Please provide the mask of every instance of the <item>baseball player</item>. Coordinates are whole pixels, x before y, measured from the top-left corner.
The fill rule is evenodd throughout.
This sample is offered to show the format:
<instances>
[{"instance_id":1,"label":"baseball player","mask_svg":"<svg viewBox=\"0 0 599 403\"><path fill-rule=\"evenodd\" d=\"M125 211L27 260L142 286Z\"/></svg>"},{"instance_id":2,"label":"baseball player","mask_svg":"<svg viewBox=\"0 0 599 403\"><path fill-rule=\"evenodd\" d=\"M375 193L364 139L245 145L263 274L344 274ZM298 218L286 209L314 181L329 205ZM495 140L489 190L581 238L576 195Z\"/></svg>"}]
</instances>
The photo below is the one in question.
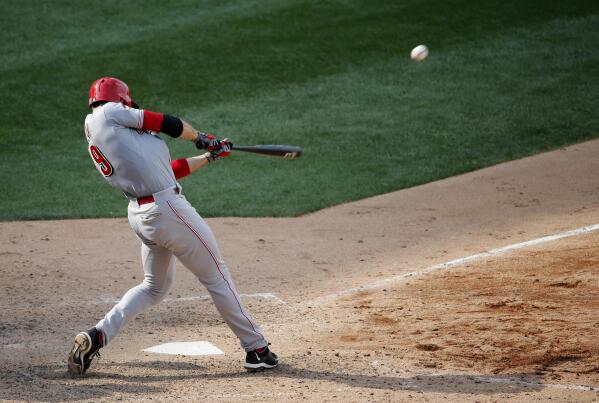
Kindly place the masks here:
<instances>
[{"instance_id":1,"label":"baseball player","mask_svg":"<svg viewBox=\"0 0 599 403\"><path fill-rule=\"evenodd\" d=\"M141 252L144 275L143 282L125 293L123 297L94 327L77 335L68 357L69 373L83 374L89 367L93 359L119 332L122 326L142 311L159 302L164 298L173 282L175 273L175 256L207 288L220 314L237 337L246 352L245 368L251 370L272 368L278 365L278 357L269 349L267 340L244 306L220 253L211 229L181 193L181 187L177 181L204 166L230 154L232 145L227 139L221 140L196 130L189 124L174 116L141 109L132 101L128 86L122 81L109 76L93 81L89 94L89 106L93 112L86 117L84 126L89 153L101 175L113 186L122 191L129 200L128 217L130 225L141 241ZM167 144L159 137L158 132L177 138L194 142L197 148L208 151L202 155L171 161Z\"/></svg>"}]
</instances>

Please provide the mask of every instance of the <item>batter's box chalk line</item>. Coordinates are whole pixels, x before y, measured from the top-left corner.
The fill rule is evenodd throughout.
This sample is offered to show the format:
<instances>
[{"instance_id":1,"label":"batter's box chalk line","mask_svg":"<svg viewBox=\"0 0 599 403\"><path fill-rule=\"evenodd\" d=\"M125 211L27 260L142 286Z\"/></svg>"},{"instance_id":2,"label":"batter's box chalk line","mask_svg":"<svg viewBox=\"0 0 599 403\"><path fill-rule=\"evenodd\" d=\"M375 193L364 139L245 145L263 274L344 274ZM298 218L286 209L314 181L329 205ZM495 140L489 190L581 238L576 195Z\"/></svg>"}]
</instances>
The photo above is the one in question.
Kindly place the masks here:
<instances>
[{"instance_id":1,"label":"batter's box chalk line","mask_svg":"<svg viewBox=\"0 0 599 403\"><path fill-rule=\"evenodd\" d=\"M361 286L354 287L308 301L303 302L304 305L320 305L354 293L378 289L398 283L410 278L424 275L433 272L463 265L467 263L490 257L494 257L506 254L513 251L554 241L570 237L578 236L599 230L599 223L591 225L523 242L510 245L504 247L457 259L427 267L420 270L402 274L395 276L379 280L375 282Z\"/></svg>"},{"instance_id":2,"label":"batter's box chalk line","mask_svg":"<svg viewBox=\"0 0 599 403\"><path fill-rule=\"evenodd\" d=\"M249 294L240 294L241 298L246 299L261 299L270 301L277 304L287 304L284 300L272 293L253 293ZM200 295L198 296L189 296L173 298L166 298L162 301L168 303L177 302L202 301L211 301L211 297L208 295ZM118 303L121 299L116 299L112 297L106 298L101 298L96 301L96 304L114 304Z\"/></svg>"},{"instance_id":3,"label":"batter's box chalk line","mask_svg":"<svg viewBox=\"0 0 599 403\"><path fill-rule=\"evenodd\" d=\"M434 376L447 382L455 382L455 377L462 377L471 381L482 384L502 384L541 389L548 388L581 391L597 391L598 387L584 385L570 384L545 383L535 380L527 379L522 377L502 376L493 376L471 375L457 372L455 373L431 373L423 374L420 376L429 377ZM416 390L419 388L419 383L413 380L402 381L402 385ZM460 384L464 382L461 380Z\"/></svg>"},{"instance_id":4,"label":"batter's box chalk line","mask_svg":"<svg viewBox=\"0 0 599 403\"><path fill-rule=\"evenodd\" d=\"M225 353L208 341L195 341L193 342L171 342L158 345L149 348L143 349L141 351L161 354L189 356L221 355Z\"/></svg>"}]
</instances>

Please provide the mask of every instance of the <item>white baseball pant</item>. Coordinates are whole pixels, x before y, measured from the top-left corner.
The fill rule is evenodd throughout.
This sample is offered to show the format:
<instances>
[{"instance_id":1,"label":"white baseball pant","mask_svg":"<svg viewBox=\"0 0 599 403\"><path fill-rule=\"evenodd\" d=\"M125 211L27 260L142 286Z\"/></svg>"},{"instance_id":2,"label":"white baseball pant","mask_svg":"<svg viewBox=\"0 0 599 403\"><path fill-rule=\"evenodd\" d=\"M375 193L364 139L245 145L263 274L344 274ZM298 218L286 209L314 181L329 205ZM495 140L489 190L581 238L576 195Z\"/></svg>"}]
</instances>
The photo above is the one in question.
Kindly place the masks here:
<instances>
[{"instance_id":1,"label":"white baseball pant","mask_svg":"<svg viewBox=\"0 0 599 403\"><path fill-rule=\"evenodd\" d=\"M183 265L191 271L208 290L218 311L240 341L241 347L248 351L266 346L267 342L262 333L260 328L253 320L242 302L220 253L214 236L210 228L184 196L176 193L172 188L153 194L155 202L141 205L135 200L130 201L128 211L129 224L142 241L141 250L144 278L142 283L128 291L118 303L105 316L95 327L103 331L106 344L116 336L123 325L144 310L164 299L175 278L174 259L175 255Z\"/></svg>"}]
</instances>

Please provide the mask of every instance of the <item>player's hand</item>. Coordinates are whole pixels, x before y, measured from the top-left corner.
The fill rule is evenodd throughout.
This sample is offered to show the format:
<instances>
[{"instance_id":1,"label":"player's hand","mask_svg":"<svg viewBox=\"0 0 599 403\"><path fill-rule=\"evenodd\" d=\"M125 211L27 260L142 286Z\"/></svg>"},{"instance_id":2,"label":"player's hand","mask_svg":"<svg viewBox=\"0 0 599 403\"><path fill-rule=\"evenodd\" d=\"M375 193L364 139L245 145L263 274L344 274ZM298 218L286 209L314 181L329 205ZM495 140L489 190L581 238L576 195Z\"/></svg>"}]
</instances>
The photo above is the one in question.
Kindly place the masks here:
<instances>
[{"instance_id":1,"label":"player's hand","mask_svg":"<svg viewBox=\"0 0 599 403\"><path fill-rule=\"evenodd\" d=\"M203 155L209 160L207 161L212 162L218 159L229 156L231 152L233 144L228 139L224 139L219 141L219 147Z\"/></svg>"},{"instance_id":2,"label":"player's hand","mask_svg":"<svg viewBox=\"0 0 599 403\"><path fill-rule=\"evenodd\" d=\"M225 157L230 155L232 150L233 146L232 142L227 138L223 139L224 140L219 141L219 146L217 150L214 151L217 151L220 157Z\"/></svg>"},{"instance_id":3,"label":"player's hand","mask_svg":"<svg viewBox=\"0 0 599 403\"><path fill-rule=\"evenodd\" d=\"M220 141L216 137L212 135L208 135L203 132L198 132L198 136L194 143L198 149L202 150L206 149L207 150L212 151L219 148Z\"/></svg>"}]
</instances>

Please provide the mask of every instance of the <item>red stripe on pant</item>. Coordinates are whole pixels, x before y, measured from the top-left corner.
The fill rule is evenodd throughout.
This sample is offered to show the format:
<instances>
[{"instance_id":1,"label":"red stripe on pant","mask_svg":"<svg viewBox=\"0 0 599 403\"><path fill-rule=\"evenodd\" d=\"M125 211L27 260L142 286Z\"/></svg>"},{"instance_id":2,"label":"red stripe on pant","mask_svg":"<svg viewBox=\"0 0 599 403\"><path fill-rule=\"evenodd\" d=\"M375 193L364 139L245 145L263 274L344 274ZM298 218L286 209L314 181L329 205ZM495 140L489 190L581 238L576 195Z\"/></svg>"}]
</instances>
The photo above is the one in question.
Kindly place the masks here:
<instances>
[{"instance_id":1,"label":"red stripe on pant","mask_svg":"<svg viewBox=\"0 0 599 403\"><path fill-rule=\"evenodd\" d=\"M252 328L255 333L260 336L264 339L264 337L261 333L256 330L252 322L246 315L244 312L240 302L238 299L236 294L229 283L221 270L217 260L212 252L203 239L196 231L193 227L184 220L170 202L171 201L167 201L167 203L176 216L185 224L200 241L204 246L212 258L218 270L234 297L240 309L241 313L248 322Z\"/></svg>"}]
</instances>

